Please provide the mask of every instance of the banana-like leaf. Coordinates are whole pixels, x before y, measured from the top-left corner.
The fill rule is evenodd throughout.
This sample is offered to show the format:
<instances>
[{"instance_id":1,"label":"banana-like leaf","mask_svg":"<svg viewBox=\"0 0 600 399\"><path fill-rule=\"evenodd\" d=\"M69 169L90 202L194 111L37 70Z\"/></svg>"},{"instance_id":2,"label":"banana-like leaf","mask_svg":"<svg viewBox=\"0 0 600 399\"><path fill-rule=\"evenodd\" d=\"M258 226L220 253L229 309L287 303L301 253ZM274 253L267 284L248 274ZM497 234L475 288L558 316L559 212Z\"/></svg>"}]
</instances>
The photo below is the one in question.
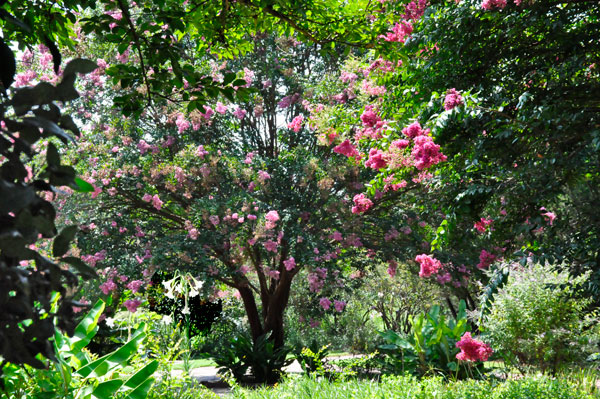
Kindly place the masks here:
<instances>
[{"instance_id":1,"label":"banana-like leaf","mask_svg":"<svg viewBox=\"0 0 600 399\"><path fill-rule=\"evenodd\" d=\"M92 393L92 398L101 399L112 399L115 395L115 394L123 384L123 381L120 379L113 379L102 382L96 386Z\"/></svg>"},{"instance_id":2,"label":"banana-like leaf","mask_svg":"<svg viewBox=\"0 0 600 399\"><path fill-rule=\"evenodd\" d=\"M158 367L158 361L154 360L138 371L125 382L124 387L135 390L139 386L144 383L147 379L151 377Z\"/></svg>"}]
</instances>

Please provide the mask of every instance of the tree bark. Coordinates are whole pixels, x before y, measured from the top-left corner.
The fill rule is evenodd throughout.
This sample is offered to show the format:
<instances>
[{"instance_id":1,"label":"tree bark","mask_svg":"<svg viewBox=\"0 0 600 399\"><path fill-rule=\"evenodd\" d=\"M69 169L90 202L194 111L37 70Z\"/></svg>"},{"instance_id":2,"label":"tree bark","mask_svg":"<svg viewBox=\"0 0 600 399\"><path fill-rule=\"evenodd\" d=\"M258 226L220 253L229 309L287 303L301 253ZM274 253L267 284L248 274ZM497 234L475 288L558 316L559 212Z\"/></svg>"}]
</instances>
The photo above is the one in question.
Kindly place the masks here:
<instances>
[{"instance_id":1,"label":"tree bark","mask_svg":"<svg viewBox=\"0 0 600 399\"><path fill-rule=\"evenodd\" d=\"M235 288L237 288L243 301L246 312L250 326L252 338L255 343L257 338L264 334L264 332L254 296L252 290L247 286L239 286Z\"/></svg>"}]
</instances>

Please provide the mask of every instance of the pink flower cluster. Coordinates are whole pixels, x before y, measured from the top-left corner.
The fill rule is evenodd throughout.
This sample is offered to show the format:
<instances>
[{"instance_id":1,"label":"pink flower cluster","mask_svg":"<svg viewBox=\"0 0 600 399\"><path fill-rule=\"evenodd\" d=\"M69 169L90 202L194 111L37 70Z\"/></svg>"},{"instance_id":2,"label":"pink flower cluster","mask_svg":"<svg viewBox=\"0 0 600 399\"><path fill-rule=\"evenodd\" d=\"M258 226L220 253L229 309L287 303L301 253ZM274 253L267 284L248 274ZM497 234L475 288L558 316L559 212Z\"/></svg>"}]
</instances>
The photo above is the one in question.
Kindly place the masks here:
<instances>
[{"instance_id":1,"label":"pink flower cluster","mask_svg":"<svg viewBox=\"0 0 600 399\"><path fill-rule=\"evenodd\" d=\"M462 97L458 91L454 88L447 90L447 92L444 101L444 106L445 110L449 111L458 106L463 105L464 101Z\"/></svg>"},{"instance_id":2,"label":"pink flower cluster","mask_svg":"<svg viewBox=\"0 0 600 399\"><path fill-rule=\"evenodd\" d=\"M461 339L456 343L456 347L461 349L461 352L456 355L456 359L463 361L487 361L490 356L493 352L492 348L487 344L477 339L473 339L470 332L465 332Z\"/></svg>"},{"instance_id":3,"label":"pink flower cluster","mask_svg":"<svg viewBox=\"0 0 600 399\"><path fill-rule=\"evenodd\" d=\"M369 152L369 157L365 164L365 166L369 167L373 169L378 170L387 167L387 161L385 158L385 153L379 149L371 148Z\"/></svg>"},{"instance_id":4,"label":"pink flower cluster","mask_svg":"<svg viewBox=\"0 0 600 399\"><path fill-rule=\"evenodd\" d=\"M330 307L332 303L328 298L322 297L324 298L320 298L319 303L322 307L323 309L327 311Z\"/></svg>"},{"instance_id":5,"label":"pink flower cluster","mask_svg":"<svg viewBox=\"0 0 600 399\"><path fill-rule=\"evenodd\" d=\"M480 262L477 266L480 269L485 269L489 267L497 258L497 256L483 249L480 254L479 258Z\"/></svg>"},{"instance_id":6,"label":"pink flower cluster","mask_svg":"<svg viewBox=\"0 0 600 399\"><path fill-rule=\"evenodd\" d=\"M107 295L113 291L117 289L117 286L112 279L111 279L100 285L99 287L104 294Z\"/></svg>"},{"instance_id":7,"label":"pink flower cluster","mask_svg":"<svg viewBox=\"0 0 600 399\"><path fill-rule=\"evenodd\" d=\"M420 254L414 260L420 264L420 269L419 276L424 278L429 277L434 274L435 274L442 269L442 265L440 261L425 254Z\"/></svg>"},{"instance_id":8,"label":"pink flower cluster","mask_svg":"<svg viewBox=\"0 0 600 399\"><path fill-rule=\"evenodd\" d=\"M493 221L492 219L481 218L480 221L475 222L474 224L474 228L480 233L484 233L487 229L489 227L492 225Z\"/></svg>"},{"instance_id":9,"label":"pink flower cluster","mask_svg":"<svg viewBox=\"0 0 600 399\"><path fill-rule=\"evenodd\" d=\"M502 9L506 7L507 3L507 0L484 0L481 5L482 8L486 10L491 10L494 8ZM515 0L515 2L518 6L520 4L520 0Z\"/></svg>"},{"instance_id":10,"label":"pink flower cluster","mask_svg":"<svg viewBox=\"0 0 600 399\"><path fill-rule=\"evenodd\" d=\"M353 157L356 159L360 159L360 154L356 148L352 145L348 139L347 139L341 143L335 147L334 146L333 151L339 154L344 155L348 157Z\"/></svg>"},{"instance_id":11,"label":"pink flower cluster","mask_svg":"<svg viewBox=\"0 0 600 399\"><path fill-rule=\"evenodd\" d=\"M140 280L133 280L127 284L126 287L132 291L133 293L137 293L142 286L143 286L144 282Z\"/></svg>"},{"instance_id":12,"label":"pink flower cluster","mask_svg":"<svg viewBox=\"0 0 600 399\"><path fill-rule=\"evenodd\" d=\"M353 201L355 205L355 206L352 207L352 213L356 214L363 213L370 209L373 205L373 202L363 194L362 193L354 196Z\"/></svg>"},{"instance_id":13,"label":"pink flower cluster","mask_svg":"<svg viewBox=\"0 0 600 399\"><path fill-rule=\"evenodd\" d=\"M140 300L134 299L127 299L123 304L127 309L129 312L134 313L136 312L138 307L140 306L142 302Z\"/></svg>"},{"instance_id":14,"label":"pink flower cluster","mask_svg":"<svg viewBox=\"0 0 600 399\"><path fill-rule=\"evenodd\" d=\"M412 151L412 155L415 160L415 167L419 170L426 169L433 165L447 160L446 156L440 152L440 146L434 143L432 138L429 136L417 136L414 140L414 147Z\"/></svg>"},{"instance_id":15,"label":"pink flower cluster","mask_svg":"<svg viewBox=\"0 0 600 399\"><path fill-rule=\"evenodd\" d=\"M296 265L296 263L294 257L291 257L286 260L283 261L284 266L287 271L290 271L294 269Z\"/></svg>"},{"instance_id":16,"label":"pink flower cluster","mask_svg":"<svg viewBox=\"0 0 600 399\"><path fill-rule=\"evenodd\" d=\"M342 312L344 309L346 305L346 303L347 302L343 301L334 300L334 307L337 312Z\"/></svg>"},{"instance_id":17,"label":"pink flower cluster","mask_svg":"<svg viewBox=\"0 0 600 399\"><path fill-rule=\"evenodd\" d=\"M325 280L327 277L327 269L323 268L315 268L314 272L309 273L307 277L310 291L315 293L321 291L324 285Z\"/></svg>"},{"instance_id":18,"label":"pink flower cluster","mask_svg":"<svg viewBox=\"0 0 600 399\"><path fill-rule=\"evenodd\" d=\"M364 125L364 126L369 127L375 127L377 123L381 121L381 119L373 110L373 106L369 105L367 105L364 112L363 113L360 118Z\"/></svg>"},{"instance_id":19,"label":"pink flower cluster","mask_svg":"<svg viewBox=\"0 0 600 399\"><path fill-rule=\"evenodd\" d=\"M407 137L411 139L413 139L417 137L418 136L427 135L429 132L428 128L424 130L419 123L420 122L415 122L402 129L402 133Z\"/></svg>"},{"instance_id":20,"label":"pink flower cluster","mask_svg":"<svg viewBox=\"0 0 600 399\"><path fill-rule=\"evenodd\" d=\"M287 125L288 129L290 129L294 131L295 133L299 132L302 127L303 120L303 116L302 115L298 115Z\"/></svg>"},{"instance_id":21,"label":"pink flower cluster","mask_svg":"<svg viewBox=\"0 0 600 399\"><path fill-rule=\"evenodd\" d=\"M378 36L386 41L391 42L398 42L403 43L406 41L406 37L412 33L413 29L412 24L408 21L401 21L400 23L396 23L392 28L392 32L388 32L385 36L382 35Z\"/></svg>"}]
</instances>

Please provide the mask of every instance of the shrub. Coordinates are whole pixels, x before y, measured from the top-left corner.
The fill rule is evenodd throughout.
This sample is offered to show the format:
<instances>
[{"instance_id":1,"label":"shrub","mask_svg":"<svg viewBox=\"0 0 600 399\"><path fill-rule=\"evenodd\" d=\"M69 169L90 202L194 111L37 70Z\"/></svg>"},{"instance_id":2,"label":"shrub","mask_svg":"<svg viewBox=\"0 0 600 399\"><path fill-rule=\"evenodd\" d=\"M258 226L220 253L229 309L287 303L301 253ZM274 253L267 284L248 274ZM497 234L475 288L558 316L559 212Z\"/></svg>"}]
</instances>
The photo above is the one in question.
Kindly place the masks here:
<instances>
[{"instance_id":1,"label":"shrub","mask_svg":"<svg viewBox=\"0 0 600 399\"><path fill-rule=\"evenodd\" d=\"M495 350L500 351L506 361L522 370L532 367L555 372L560 365L581 361L588 353L586 345L590 342L585 331L593 322L584 312L590 301L579 296L578 290L586 280L586 275L575 278L564 272L555 271L550 265L530 264L524 267L516 265L512 268L506 285L495 294L490 311L484 318L482 329Z\"/></svg>"}]
</instances>

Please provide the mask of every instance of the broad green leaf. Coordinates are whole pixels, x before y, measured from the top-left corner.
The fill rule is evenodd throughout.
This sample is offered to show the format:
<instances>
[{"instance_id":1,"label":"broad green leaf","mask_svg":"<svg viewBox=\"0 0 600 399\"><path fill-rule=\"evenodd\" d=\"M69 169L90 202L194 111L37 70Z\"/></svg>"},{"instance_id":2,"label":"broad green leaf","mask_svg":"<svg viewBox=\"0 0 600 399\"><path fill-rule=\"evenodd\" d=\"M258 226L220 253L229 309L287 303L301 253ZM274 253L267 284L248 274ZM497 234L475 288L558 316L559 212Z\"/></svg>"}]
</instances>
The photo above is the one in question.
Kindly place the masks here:
<instances>
[{"instance_id":1,"label":"broad green leaf","mask_svg":"<svg viewBox=\"0 0 600 399\"><path fill-rule=\"evenodd\" d=\"M102 399L112 399L116 393L123 384L123 381L120 379L112 379L114 380L109 380L102 382L93 390L92 395L93 398Z\"/></svg>"}]
</instances>

